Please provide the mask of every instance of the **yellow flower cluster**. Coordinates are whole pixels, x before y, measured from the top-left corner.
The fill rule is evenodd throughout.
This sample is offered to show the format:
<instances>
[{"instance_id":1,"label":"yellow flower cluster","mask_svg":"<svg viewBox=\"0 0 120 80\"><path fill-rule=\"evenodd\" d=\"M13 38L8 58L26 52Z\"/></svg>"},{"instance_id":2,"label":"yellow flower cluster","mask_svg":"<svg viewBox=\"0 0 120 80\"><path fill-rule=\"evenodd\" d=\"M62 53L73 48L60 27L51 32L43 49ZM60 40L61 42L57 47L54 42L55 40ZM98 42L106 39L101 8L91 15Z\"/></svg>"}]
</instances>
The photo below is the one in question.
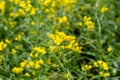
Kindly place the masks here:
<instances>
[{"instance_id":1,"label":"yellow flower cluster","mask_svg":"<svg viewBox=\"0 0 120 80\"><path fill-rule=\"evenodd\" d=\"M21 41L22 37L24 34L22 31L21 33L16 36L15 39L17 41Z\"/></svg>"},{"instance_id":2,"label":"yellow flower cluster","mask_svg":"<svg viewBox=\"0 0 120 80\"><path fill-rule=\"evenodd\" d=\"M110 73L109 72L103 73L105 72L101 71L100 70L99 75L106 77L109 77L110 75Z\"/></svg>"},{"instance_id":3,"label":"yellow flower cluster","mask_svg":"<svg viewBox=\"0 0 120 80\"><path fill-rule=\"evenodd\" d=\"M0 44L0 51L2 51L7 47L7 43L6 43L3 41L1 41Z\"/></svg>"},{"instance_id":4,"label":"yellow flower cluster","mask_svg":"<svg viewBox=\"0 0 120 80\"><path fill-rule=\"evenodd\" d=\"M105 7L105 6L101 8L100 12L103 13L108 11L108 7Z\"/></svg>"},{"instance_id":5,"label":"yellow flower cluster","mask_svg":"<svg viewBox=\"0 0 120 80\"><path fill-rule=\"evenodd\" d=\"M43 60L41 59L35 61L31 60L25 60L21 62L20 63L20 67L14 67L12 70L13 73L18 74L22 73L22 70L23 72L25 68L31 69L29 68L33 69L37 69L36 70L40 68L40 65L44 64ZM26 72L25 75L26 76L30 76L28 74L30 73ZM36 72L32 73L35 74L35 73Z\"/></svg>"},{"instance_id":6,"label":"yellow flower cluster","mask_svg":"<svg viewBox=\"0 0 120 80\"><path fill-rule=\"evenodd\" d=\"M60 46L60 48L65 49L72 49L72 50L77 52L81 52L82 48L82 46L78 46L80 45L74 40L77 39L73 36L69 36L62 32L56 31L56 34L50 34L49 36L51 39L55 44ZM61 43L65 41L68 41L70 43L67 45L62 45ZM49 48L51 49L52 52L55 48L56 47L54 47Z\"/></svg>"},{"instance_id":7,"label":"yellow flower cluster","mask_svg":"<svg viewBox=\"0 0 120 80\"><path fill-rule=\"evenodd\" d=\"M87 64L81 67L82 70L85 71L89 70L93 68L96 68L101 71L99 71L99 75L100 75L104 77L106 77L110 76L110 73L108 72L109 68L107 63L106 62L101 60L96 60L98 61L94 61L93 64L94 65L89 65Z\"/></svg>"},{"instance_id":8,"label":"yellow flower cluster","mask_svg":"<svg viewBox=\"0 0 120 80\"><path fill-rule=\"evenodd\" d=\"M68 10L73 9L73 8L72 4L73 6L75 2L76 4L76 0L37 0L40 5L42 3L43 4L42 9L45 13L54 12L57 10L55 9L61 9L59 8L64 7L63 11L64 9L64 11ZM58 4L59 4L59 5L58 6Z\"/></svg>"},{"instance_id":9,"label":"yellow flower cluster","mask_svg":"<svg viewBox=\"0 0 120 80\"><path fill-rule=\"evenodd\" d=\"M85 65L84 67L83 65L81 69L84 71L92 69L92 66L90 65Z\"/></svg>"},{"instance_id":10,"label":"yellow flower cluster","mask_svg":"<svg viewBox=\"0 0 120 80\"><path fill-rule=\"evenodd\" d=\"M36 14L36 10L38 10L34 7L33 7L30 0L23 0L25 1L21 0L9 0L10 2L11 3L12 3L19 6L19 7L17 12L15 12L13 7L13 12L10 13L11 18L12 17L25 16L27 13L31 15L35 15Z\"/></svg>"},{"instance_id":11,"label":"yellow flower cluster","mask_svg":"<svg viewBox=\"0 0 120 80\"><path fill-rule=\"evenodd\" d=\"M5 2L6 1L2 0L0 2L0 15L3 15L5 11Z\"/></svg>"},{"instance_id":12,"label":"yellow flower cluster","mask_svg":"<svg viewBox=\"0 0 120 80\"><path fill-rule=\"evenodd\" d=\"M71 4L76 3L76 0L58 0L60 4L61 5L66 6Z\"/></svg>"},{"instance_id":13,"label":"yellow flower cluster","mask_svg":"<svg viewBox=\"0 0 120 80\"><path fill-rule=\"evenodd\" d=\"M36 51L42 54L42 55L46 54L46 51L44 47L42 47L38 46L40 47L35 47L33 48L33 52Z\"/></svg>"},{"instance_id":14,"label":"yellow flower cluster","mask_svg":"<svg viewBox=\"0 0 120 80\"><path fill-rule=\"evenodd\" d=\"M44 63L42 59L40 59L36 61L31 61L33 60L29 61L28 62L26 66L27 68L31 68L38 69L40 68L40 65Z\"/></svg>"},{"instance_id":15,"label":"yellow flower cluster","mask_svg":"<svg viewBox=\"0 0 120 80\"><path fill-rule=\"evenodd\" d=\"M14 67L12 70L13 73L18 74L22 73L23 69L23 68L18 67Z\"/></svg>"},{"instance_id":16,"label":"yellow flower cluster","mask_svg":"<svg viewBox=\"0 0 120 80\"><path fill-rule=\"evenodd\" d=\"M24 75L28 77L30 76L30 75L27 71Z\"/></svg>"},{"instance_id":17,"label":"yellow flower cluster","mask_svg":"<svg viewBox=\"0 0 120 80\"><path fill-rule=\"evenodd\" d=\"M91 29L95 28L94 22L92 20L91 22L91 17L84 16L84 22L88 29Z\"/></svg>"},{"instance_id":18,"label":"yellow flower cluster","mask_svg":"<svg viewBox=\"0 0 120 80\"><path fill-rule=\"evenodd\" d=\"M105 70L108 70L109 68L107 63L101 60L100 60L93 62L93 64L95 67L99 67Z\"/></svg>"},{"instance_id":19,"label":"yellow flower cluster","mask_svg":"<svg viewBox=\"0 0 120 80\"><path fill-rule=\"evenodd\" d=\"M65 16L58 18L59 23L67 22L68 18Z\"/></svg>"}]
</instances>

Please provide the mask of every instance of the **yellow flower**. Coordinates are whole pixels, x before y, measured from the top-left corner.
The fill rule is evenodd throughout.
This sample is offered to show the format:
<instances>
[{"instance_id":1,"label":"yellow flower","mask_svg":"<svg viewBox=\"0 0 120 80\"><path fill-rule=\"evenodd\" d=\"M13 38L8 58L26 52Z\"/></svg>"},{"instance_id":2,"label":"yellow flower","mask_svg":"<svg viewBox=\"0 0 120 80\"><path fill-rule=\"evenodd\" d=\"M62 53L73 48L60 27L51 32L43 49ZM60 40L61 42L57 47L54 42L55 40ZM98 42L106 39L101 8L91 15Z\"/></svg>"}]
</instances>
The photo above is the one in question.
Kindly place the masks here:
<instances>
[{"instance_id":1,"label":"yellow flower","mask_svg":"<svg viewBox=\"0 0 120 80\"><path fill-rule=\"evenodd\" d=\"M3 15L5 11L5 1L3 0L1 1L0 2L0 14Z\"/></svg>"},{"instance_id":2,"label":"yellow flower","mask_svg":"<svg viewBox=\"0 0 120 80\"><path fill-rule=\"evenodd\" d=\"M5 42L9 44L12 42L8 39L5 39Z\"/></svg>"},{"instance_id":3,"label":"yellow flower","mask_svg":"<svg viewBox=\"0 0 120 80\"><path fill-rule=\"evenodd\" d=\"M110 76L110 73L107 72L106 74L105 72L103 76L106 77Z\"/></svg>"},{"instance_id":4,"label":"yellow flower","mask_svg":"<svg viewBox=\"0 0 120 80\"><path fill-rule=\"evenodd\" d=\"M108 11L108 7L102 7L100 11L102 13L107 12Z\"/></svg>"},{"instance_id":5,"label":"yellow flower","mask_svg":"<svg viewBox=\"0 0 120 80\"><path fill-rule=\"evenodd\" d=\"M65 16L64 16L60 18L58 18L59 23L67 22L68 20L69 19Z\"/></svg>"},{"instance_id":6,"label":"yellow flower","mask_svg":"<svg viewBox=\"0 0 120 80\"><path fill-rule=\"evenodd\" d=\"M12 70L13 73L17 74L22 73L23 69L24 68L14 67Z\"/></svg>"},{"instance_id":7,"label":"yellow flower","mask_svg":"<svg viewBox=\"0 0 120 80\"><path fill-rule=\"evenodd\" d=\"M103 72L101 71L100 70L99 75L103 75Z\"/></svg>"},{"instance_id":8,"label":"yellow flower","mask_svg":"<svg viewBox=\"0 0 120 80\"><path fill-rule=\"evenodd\" d=\"M7 46L7 44L5 42L1 41L0 44L0 51L3 51Z\"/></svg>"},{"instance_id":9,"label":"yellow flower","mask_svg":"<svg viewBox=\"0 0 120 80\"><path fill-rule=\"evenodd\" d=\"M39 56L37 52L35 55L34 53L34 57L38 57Z\"/></svg>"},{"instance_id":10,"label":"yellow flower","mask_svg":"<svg viewBox=\"0 0 120 80\"><path fill-rule=\"evenodd\" d=\"M36 10L33 6L30 13L30 15L35 15L36 14Z\"/></svg>"},{"instance_id":11,"label":"yellow flower","mask_svg":"<svg viewBox=\"0 0 120 80\"><path fill-rule=\"evenodd\" d=\"M20 8L19 7L18 12L20 16L24 16L26 14L24 10Z\"/></svg>"},{"instance_id":12,"label":"yellow flower","mask_svg":"<svg viewBox=\"0 0 120 80\"><path fill-rule=\"evenodd\" d=\"M16 54L17 53L16 49L13 48L12 50L12 54Z\"/></svg>"},{"instance_id":13,"label":"yellow flower","mask_svg":"<svg viewBox=\"0 0 120 80\"><path fill-rule=\"evenodd\" d=\"M46 55L46 51L44 47L37 47L33 48L34 51L38 51L40 53L44 55L45 53Z\"/></svg>"},{"instance_id":14,"label":"yellow flower","mask_svg":"<svg viewBox=\"0 0 120 80\"><path fill-rule=\"evenodd\" d=\"M110 48L109 46L107 49L107 52L111 52L112 50L111 46Z\"/></svg>"},{"instance_id":15,"label":"yellow flower","mask_svg":"<svg viewBox=\"0 0 120 80\"><path fill-rule=\"evenodd\" d=\"M10 21L9 24L10 24L10 28L14 28L17 23L14 21Z\"/></svg>"},{"instance_id":16,"label":"yellow flower","mask_svg":"<svg viewBox=\"0 0 120 80\"><path fill-rule=\"evenodd\" d=\"M13 3L17 4L21 1L19 0L14 0L15 2Z\"/></svg>"},{"instance_id":17,"label":"yellow flower","mask_svg":"<svg viewBox=\"0 0 120 80\"><path fill-rule=\"evenodd\" d=\"M22 47L22 45L16 45L15 48L17 49L21 49Z\"/></svg>"},{"instance_id":18,"label":"yellow flower","mask_svg":"<svg viewBox=\"0 0 120 80\"><path fill-rule=\"evenodd\" d=\"M81 69L84 70L82 71L89 70L93 67L90 65L85 65L84 67L83 65Z\"/></svg>"},{"instance_id":19,"label":"yellow flower","mask_svg":"<svg viewBox=\"0 0 120 80\"><path fill-rule=\"evenodd\" d=\"M29 12L32 7L32 5L28 3L26 6L25 11L28 12Z\"/></svg>"},{"instance_id":20,"label":"yellow flower","mask_svg":"<svg viewBox=\"0 0 120 80\"><path fill-rule=\"evenodd\" d=\"M103 61L102 60L98 60L97 63L100 65L102 65Z\"/></svg>"},{"instance_id":21,"label":"yellow flower","mask_svg":"<svg viewBox=\"0 0 120 80\"><path fill-rule=\"evenodd\" d=\"M20 7L25 8L26 6L26 5L25 1L20 1L19 4Z\"/></svg>"},{"instance_id":22,"label":"yellow flower","mask_svg":"<svg viewBox=\"0 0 120 80\"><path fill-rule=\"evenodd\" d=\"M98 67L98 63L96 62L95 62L92 64L96 67Z\"/></svg>"},{"instance_id":23,"label":"yellow flower","mask_svg":"<svg viewBox=\"0 0 120 80\"><path fill-rule=\"evenodd\" d=\"M39 61L36 61L35 64L35 69L39 69L40 67Z\"/></svg>"},{"instance_id":24,"label":"yellow flower","mask_svg":"<svg viewBox=\"0 0 120 80\"><path fill-rule=\"evenodd\" d=\"M28 55L33 58L34 56L32 52Z\"/></svg>"},{"instance_id":25,"label":"yellow flower","mask_svg":"<svg viewBox=\"0 0 120 80\"><path fill-rule=\"evenodd\" d=\"M103 62L102 66L104 70L108 70L109 68L106 62Z\"/></svg>"},{"instance_id":26,"label":"yellow flower","mask_svg":"<svg viewBox=\"0 0 120 80\"><path fill-rule=\"evenodd\" d=\"M19 35L15 37L16 42L17 41L19 41L23 38L22 37L19 33Z\"/></svg>"},{"instance_id":27,"label":"yellow flower","mask_svg":"<svg viewBox=\"0 0 120 80\"><path fill-rule=\"evenodd\" d=\"M88 29L92 29L95 28L94 23L95 22L91 21L91 17L84 16L84 20L83 18L85 25L86 25Z\"/></svg>"},{"instance_id":28,"label":"yellow flower","mask_svg":"<svg viewBox=\"0 0 120 80\"><path fill-rule=\"evenodd\" d=\"M23 67L25 67L26 63L27 65L27 60L22 61L24 62L20 62L20 66Z\"/></svg>"},{"instance_id":29,"label":"yellow flower","mask_svg":"<svg viewBox=\"0 0 120 80\"><path fill-rule=\"evenodd\" d=\"M35 22L33 20L31 23L32 26L35 26Z\"/></svg>"},{"instance_id":30,"label":"yellow flower","mask_svg":"<svg viewBox=\"0 0 120 80\"><path fill-rule=\"evenodd\" d=\"M50 48L49 48L51 53L54 52L58 51L56 50L58 49L54 46L50 46Z\"/></svg>"},{"instance_id":31,"label":"yellow flower","mask_svg":"<svg viewBox=\"0 0 120 80\"><path fill-rule=\"evenodd\" d=\"M78 27L79 26L82 26L83 25L82 22L77 22Z\"/></svg>"},{"instance_id":32,"label":"yellow flower","mask_svg":"<svg viewBox=\"0 0 120 80\"><path fill-rule=\"evenodd\" d=\"M27 72L23 75L29 77L31 75Z\"/></svg>"},{"instance_id":33,"label":"yellow flower","mask_svg":"<svg viewBox=\"0 0 120 80\"><path fill-rule=\"evenodd\" d=\"M32 61L28 61L27 68L34 68L35 63L33 62L35 61L30 60Z\"/></svg>"},{"instance_id":34,"label":"yellow flower","mask_svg":"<svg viewBox=\"0 0 120 80\"><path fill-rule=\"evenodd\" d=\"M39 64L44 64L44 61L41 59L39 59Z\"/></svg>"}]
</instances>

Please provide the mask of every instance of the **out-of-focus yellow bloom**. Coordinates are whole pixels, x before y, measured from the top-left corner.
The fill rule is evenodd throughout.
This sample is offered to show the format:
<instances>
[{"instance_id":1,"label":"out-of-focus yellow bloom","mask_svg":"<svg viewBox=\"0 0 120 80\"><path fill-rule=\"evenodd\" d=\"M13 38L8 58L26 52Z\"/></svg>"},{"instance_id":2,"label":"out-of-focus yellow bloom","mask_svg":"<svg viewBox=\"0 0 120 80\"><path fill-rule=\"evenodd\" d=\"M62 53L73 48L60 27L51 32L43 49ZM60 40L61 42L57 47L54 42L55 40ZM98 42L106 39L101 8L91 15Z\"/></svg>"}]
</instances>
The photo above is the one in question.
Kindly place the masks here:
<instances>
[{"instance_id":1,"label":"out-of-focus yellow bloom","mask_svg":"<svg viewBox=\"0 0 120 80\"><path fill-rule=\"evenodd\" d=\"M100 12L103 13L108 11L108 7L105 7L105 6L101 8Z\"/></svg>"},{"instance_id":2,"label":"out-of-focus yellow bloom","mask_svg":"<svg viewBox=\"0 0 120 80\"><path fill-rule=\"evenodd\" d=\"M35 67L33 68L38 69L40 68L40 66L39 61L36 61L35 63Z\"/></svg>"},{"instance_id":3,"label":"out-of-focus yellow bloom","mask_svg":"<svg viewBox=\"0 0 120 80\"><path fill-rule=\"evenodd\" d=\"M106 77L110 76L110 73L107 72L106 74L105 72L103 76Z\"/></svg>"},{"instance_id":4,"label":"out-of-focus yellow bloom","mask_svg":"<svg viewBox=\"0 0 120 80\"><path fill-rule=\"evenodd\" d=\"M29 60L27 66L26 64L27 68L34 68L35 63L33 63L35 62L31 60L30 62Z\"/></svg>"},{"instance_id":5,"label":"out-of-focus yellow bloom","mask_svg":"<svg viewBox=\"0 0 120 80\"><path fill-rule=\"evenodd\" d=\"M24 68L14 67L12 70L13 73L17 74L22 73L23 69Z\"/></svg>"},{"instance_id":6,"label":"out-of-focus yellow bloom","mask_svg":"<svg viewBox=\"0 0 120 80\"><path fill-rule=\"evenodd\" d=\"M27 4L25 10L27 12L29 12L31 10L32 6L31 4Z\"/></svg>"},{"instance_id":7,"label":"out-of-focus yellow bloom","mask_svg":"<svg viewBox=\"0 0 120 80\"><path fill-rule=\"evenodd\" d=\"M101 71L100 70L99 75L103 75L103 72Z\"/></svg>"},{"instance_id":8,"label":"out-of-focus yellow bloom","mask_svg":"<svg viewBox=\"0 0 120 80\"><path fill-rule=\"evenodd\" d=\"M36 13L36 8L32 7L30 14L31 15L35 15Z\"/></svg>"},{"instance_id":9,"label":"out-of-focus yellow bloom","mask_svg":"<svg viewBox=\"0 0 120 80\"><path fill-rule=\"evenodd\" d=\"M7 39L5 39L5 42L8 44L12 43L11 42L11 40Z\"/></svg>"},{"instance_id":10,"label":"out-of-focus yellow bloom","mask_svg":"<svg viewBox=\"0 0 120 80\"><path fill-rule=\"evenodd\" d=\"M3 51L7 46L7 44L5 42L1 41L0 44L0 51Z\"/></svg>"},{"instance_id":11,"label":"out-of-focus yellow bloom","mask_svg":"<svg viewBox=\"0 0 120 80\"><path fill-rule=\"evenodd\" d=\"M21 49L22 47L22 45L16 45L15 48L17 49Z\"/></svg>"},{"instance_id":12,"label":"out-of-focus yellow bloom","mask_svg":"<svg viewBox=\"0 0 120 80\"><path fill-rule=\"evenodd\" d=\"M41 59L37 60L39 61L39 64L44 64L44 61Z\"/></svg>"},{"instance_id":13,"label":"out-of-focus yellow bloom","mask_svg":"<svg viewBox=\"0 0 120 80\"><path fill-rule=\"evenodd\" d=\"M64 17L58 18L59 23L67 22L68 19L67 16L62 16Z\"/></svg>"},{"instance_id":14,"label":"out-of-focus yellow bloom","mask_svg":"<svg viewBox=\"0 0 120 80\"><path fill-rule=\"evenodd\" d=\"M111 52L112 50L111 46L110 48L109 46L107 49L107 52Z\"/></svg>"},{"instance_id":15,"label":"out-of-focus yellow bloom","mask_svg":"<svg viewBox=\"0 0 120 80\"><path fill-rule=\"evenodd\" d=\"M22 61L24 62L20 62L20 66L23 67L25 67L26 63L27 65L27 60Z\"/></svg>"},{"instance_id":16,"label":"out-of-focus yellow bloom","mask_svg":"<svg viewBox=\"0 0 120 80\"><path fill-rule=\"evenodd\" d=\"M82 22L77 22L78 27L79 26L82 26L83 25Z\"/></svg>"},{"instance_id":17,"label":"out-of-focus yellow bloom","mask_svg":"<svg viewBox=\"0 0 120 80\"><path fill-rule=\"evenodd\" d=\"M17 41L21 41L22 37L24 34L22 31L21 33L16 36L15 39Z\"/></svg>"},{"instance_id":18,"label":"out-of-focus yellow bloom","mask_svg":"<svg viewBox=\"0 0 120 80\"><path fill-rule=\"evenodd\" d=\"M93 65L96 67L98 67L98 63L97 62L93 62Z\"/></svg>"},{"instance_id":19,"label":"out-of-focus yellow bloom","mask_svg":"<svg viewBox=\"0 0 120 80\"><path fill-rule=\"evenodd\" d=\"M14 0L15 5L16 4L19 4L20 0Z\"/></svg>"},{"instance_id":20,"label":"out-of-focus yellow bloom","mask_svg":"<svg viewBox=\"0 0 120 80\"><path fill-rule=\"evenodd\" d=\"M16 54L17 53L16 49L13 48L11 52L13 53L11 54Z\"/></svg>"},{"instance_id":21,"label":"out-of-focus yellow bloom","mask_svg":"<svg viewBox=\"0 0 120 80\"><path fill-rule=\"evenodd\" d=\"M2 0L0 2L0 15L3 15L5 11L5 2L6 1Z\"/></svg>"},{"instance_id":22,"label":"out-of-focus yellow bloom","mask_svg":"<svg viewBox=\"0 0 120 80\"><path fill-rule=\"evenodd\" d=\"M81 69L84 71L89 70L93 67L90 65L85 65L84 67L83 65Z\"/></svg>"},{"instance_id":23,"label":"out-of-focus yellow bloom","mask_svg":"<svg viewBox=\"0 0 120 80\"><path fill-rule=\"evenodd\" d=\"M18 13L20 16L24 16L26 14L24 10L21 8L18 9Z\"/></svg>"},{"instance_id":24,"label":"out-of-focus yellow bloom","mask_svg":"<svg viewBox=\"0 0 120 80\"><path fill-rule=\"evenodd\" d=\"M27 72L23 75L29 77L31 75Z\"/></svg>"},{"instance_id":25,"label":"out-of-focus yellow bloom","mask_svg":"<svg viewBox=\"0 0 120 80\"><path fill-rule=\"evenodd\" d=\"M35 22L33 20L31 23L32 26L35 26Z\"/></svg>"},{"instance_id":26,"label":"out-of-focus yellow bloom","mask_svg":"<svg viewBox=\"0 0 120 80\"><path fill-rule=\"evenodd\" d=\"M58 51L57 50L57 47L55 46L50 46L50 48L49 48L51 53L54 52Z\"/></svg>"},{"instance_id":27,"label":"out-of-focus yellow bloom","mask_svg":"<svg viewBox=\"0 0 120 80\"><path fill-rule=\"evenodd\" d=\"M17 23L14 21L10 21L9 24L10 24L10 28L14 28L15 27Z\"/></svg>"},{"instance_id":28,"label":"out-of-focus yellow bloom","mask_svg":"<svg viewBox=\"0 0 120 80\"><path fill-rule=\"evenodd\" d=\"M102 66L104 70L108 70L109 68L106 62L104 62L103 61Z\"/></svg>"},{"instance_id":29,"label":"out-of-focus yellow bloom","mask_svg":"<svg viewBox=\"0 0 120 80\"><path fill-rule=\"evenodd\" d=\"M46 55L46 51L44 47L39 47L41 46L33 48L34 51L38 51L40 53L44 55L45 53Z\"/></svg>"},{"instance_id":30,"label":"out-of-focus yellow bloom","mask_svg":"<svg viewBox=\"0 0 120 80\"><path fill-rule=\"evenodd\" d=\"M94 23L95 22L91 21L91 17L84 16L84 22L88 29L92 29L95 28Z\"/></svg>"}]
</instances>

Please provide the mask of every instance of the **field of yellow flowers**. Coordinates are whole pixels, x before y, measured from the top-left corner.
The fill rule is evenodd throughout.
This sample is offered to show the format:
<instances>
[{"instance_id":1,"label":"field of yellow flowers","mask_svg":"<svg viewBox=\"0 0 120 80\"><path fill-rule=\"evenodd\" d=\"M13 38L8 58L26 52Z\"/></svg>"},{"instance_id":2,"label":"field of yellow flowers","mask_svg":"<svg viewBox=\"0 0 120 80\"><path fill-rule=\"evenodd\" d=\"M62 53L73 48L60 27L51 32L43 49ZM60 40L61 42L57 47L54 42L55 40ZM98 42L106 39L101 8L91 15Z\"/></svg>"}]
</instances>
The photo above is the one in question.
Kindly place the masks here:
<instances>
[{"instance_id":1,"label":"field of yellow flowers","mask_svg":"<svg viewBox=\"0 0 120 80\"><path fill-rule=\"evenodd\" d=\"M120 80L120 22L120 0L0 0L0 80Z\"/></svg>"}]
</instances>

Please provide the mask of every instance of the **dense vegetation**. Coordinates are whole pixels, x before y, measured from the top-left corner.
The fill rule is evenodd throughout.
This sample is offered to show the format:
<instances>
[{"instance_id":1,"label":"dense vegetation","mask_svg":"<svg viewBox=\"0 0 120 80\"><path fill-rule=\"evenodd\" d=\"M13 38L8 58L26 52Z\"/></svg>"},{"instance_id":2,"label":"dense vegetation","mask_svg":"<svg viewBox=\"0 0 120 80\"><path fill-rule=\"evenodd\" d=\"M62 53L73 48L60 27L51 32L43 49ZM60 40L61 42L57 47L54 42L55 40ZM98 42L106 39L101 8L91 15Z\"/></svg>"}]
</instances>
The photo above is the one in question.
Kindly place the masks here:
<instances>
[{"instance_id":1,"label":"dense vegetation","mask_svg":"<svg viewBox=\"0 0 120 80\"><path fill-rule=\"evenodd\" d=\"M0 80L120 80L120 22L120 0L0 0Z\"/></svg>"}]
</instances>

